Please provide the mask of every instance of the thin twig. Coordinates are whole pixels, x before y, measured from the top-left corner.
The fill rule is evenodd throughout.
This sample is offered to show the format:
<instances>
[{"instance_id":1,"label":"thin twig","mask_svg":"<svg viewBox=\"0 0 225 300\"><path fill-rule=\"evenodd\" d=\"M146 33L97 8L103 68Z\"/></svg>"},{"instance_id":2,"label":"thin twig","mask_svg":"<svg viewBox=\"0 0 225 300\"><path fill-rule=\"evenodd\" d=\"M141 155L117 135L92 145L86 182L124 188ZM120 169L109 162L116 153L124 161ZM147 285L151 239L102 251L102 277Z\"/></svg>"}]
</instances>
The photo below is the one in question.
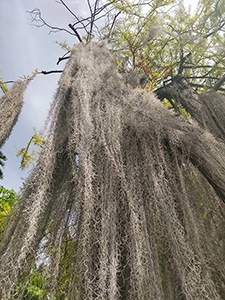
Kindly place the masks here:
<instances>
[{"instance_id":1,"label":"thin twig","mask_svg":"<svg viewBox=\"0 0 225 300\"><path fill-rule=\"evenodd\" d=\"M68 6L63 0L59 0L63 5L75 18L75 20L76 18L78 22L79 21L80 22L79 18L77 16Z\"/></svg>"},{"instance_id":2,"label":"thin twig","mask_svg":"<svg viewBox=\"0 0 225 300\"><path fill-rule=\"evenodd\" d=\"M204 76L185 76L186 79L207 79L218 80L218 77L214 77L208 76L202 75Z\"/></svg>"},{"instance_id":3,"label":"thin twig","mask_svg":"<svg viewBox=\"0 0 225 300\"><path fill-rule=\"evenodd\" d=\"M84 29L85 29L84 26L83 21L78 18L78 17L68 6L63 0L59 0L70 13L72 14L79 24L82 24Z\"/></svg>"},{"instance_id":4,"label":"thin twig","mask_svg":"<svg viewBox=\"0 0 225 300\"><path fill-rule=\"evenodd\" d=\"M71 35L75 35L75 33L71 32L68 30L67 29L54 26L53 26L49 24L42 18L40 9L36 8L34 10L30 11L28 11L31 17L31 22L41 22L41 25L34 24L30 24L37 27L41 27L45 26L51 29L51 32L50 30L49 34L53 32L55 33L60 31L64 31L70 34Z\"/></svg>"},{"instance_id":5,"label":"thin twig","mask_svg":"<svg viewBox=\"0 0 225 300\"><path fill-rule=\"evenodd\" d=\"M5 81L2 83L7 84L14 83L16 81Z\"/></svg>"},{"instance_id":6,"label":"thin twig","mask_svg":"<svg viewBox=\"0 0 225 300\"><path fill-rule=\"evenodd\" d=\"M191 83L189 82L190 85L194 87L204 88L207 87L203 84L199 84ZM225 89L225 88L221 88L221 87L216 90L221 91L223 91L224 93ZM209 87L208 87L209 89L211 88ZM211 90L213 90L212 88Z\"/></svg>"},{"instance_id":7,"label":"thin twig","mask_svg":"<svg viewBox=\"0 0 225 300\"><path fill-rule=\"evenodd\" d=\"M197 66L193 65L187 65L183 67L185 68L183 69L187 69L192 68L194 69L197 68L195 69L200 68L211 68L214 66L210 65L195 65Z\"/></svg>"},{"instance_id":8,"label":"thin twig","mask_svg":"<svg viewBox=\"0 0 225 300\"><path fill-rule=\"evenodd\" d=\"M64 71L62 70L53 70L49 71L43 71L36 73L38 74L42 74L46 75L54 73L61 73Z\"/></svg>"},{"instance_id":9,"label":"thin twig","mask_svg":"<svg viewBox=\"0 0 225 300\"><path fill-rule=\"evenodd\" d=\"M87 41L91 40L92 36L93 26L95 21L96 13L97 5L99 0L96 0L95 3L94 7L94 11L92 11L89 0L87 0L88 2L89 7L91 14L90 30L89 31L87 40L89 40Z\"/></svg>"},{"instance_id":10,"label":"thin twig","mask_svg":"<svg viewBox=\"0 0 225 300\"><path fill-rule=\"evenodd\" d=\"M218 28L203 36L203 38L207 38L214 34L220 30L225 26L225 22L223 22Z\"/></svg>"},{"instance_id":11,"label":"thin twig","mask_svg":"<svg viewBox=\"0 0 225 300\"><path fill-rule=\"evenodd\" d=\"M109 31L109 37L111 35L113 28L115 24L117 18L122 12L123 11L119 11L114 17L114 18Z\"/></svg>"}]
</instances>

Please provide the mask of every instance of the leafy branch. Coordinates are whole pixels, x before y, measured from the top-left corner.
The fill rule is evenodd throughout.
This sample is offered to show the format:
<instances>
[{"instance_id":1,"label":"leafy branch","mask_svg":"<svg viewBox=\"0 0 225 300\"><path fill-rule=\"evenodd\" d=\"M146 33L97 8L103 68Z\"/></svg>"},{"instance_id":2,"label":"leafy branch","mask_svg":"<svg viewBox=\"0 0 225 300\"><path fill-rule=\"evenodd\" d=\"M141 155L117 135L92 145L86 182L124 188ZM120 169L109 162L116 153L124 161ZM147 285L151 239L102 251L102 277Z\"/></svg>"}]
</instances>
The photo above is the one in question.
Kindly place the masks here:
<instances>
[{"instance_id":1,"label":"leafy branch","mask_svg":"<svg viewBox=\"0 0 225 300\"><path fill-rule=\"evenodd\" d=\"M34 153L33 151L30 155L30 149L32 144L36 146L43 147L46 141L44 138L39 137L35 130L35 134L31 137L26 146L27 147L24 147L19 150L18 149L17 156L20 157L21 157L20 166L21 169L25 169L25 168L29 167L30 163L34 160Z\"/></svg>"},{"instance_id":2,"label":"leafy branch","mask_svg":"<svg viewBox=\"0 0 225 300\"><path fill-rule=\"evenodd\" d=\"M10 82L4 82L1 77L1 71L0 74L0 87L3 93L5 94L8 90L7 83L12 83Z\"/></svg>"}]
</instances>

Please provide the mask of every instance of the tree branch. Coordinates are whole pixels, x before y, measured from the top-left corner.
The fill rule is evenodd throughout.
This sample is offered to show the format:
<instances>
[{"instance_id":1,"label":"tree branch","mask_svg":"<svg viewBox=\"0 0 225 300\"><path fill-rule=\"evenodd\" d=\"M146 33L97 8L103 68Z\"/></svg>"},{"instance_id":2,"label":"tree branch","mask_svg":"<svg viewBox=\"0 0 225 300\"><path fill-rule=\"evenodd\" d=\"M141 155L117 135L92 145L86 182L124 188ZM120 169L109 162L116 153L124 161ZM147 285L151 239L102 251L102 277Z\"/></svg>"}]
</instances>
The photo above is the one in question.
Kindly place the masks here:
<instances>
[{"instance_id":1,"label":"tree branch","mask_svg":"<svg viewBox=\"0 0 225 300\"><path fill-rule=\"evenodd\" d=\"M213 35L220 30L225 26L225 22L223 22L218 28L207 34L203 36L203 38L207 38L211 36L212 35Z\"/></svg>"},{"instance_id":2,"label":"tree branch","mask_svg":"<svg viewBox=\"0 0 225 300\"><path fill-rule=\"evenodd\" d=\"M112 32L114 26L116 22L117 17L123 12L121 11L120 11L114 16L113 21L110 28L108 36L109 35L110 36Z\"/></svg>"},{"instance_id":3,"label":"tree branch","mask_svg":"<svg viewBox=\"0 0 225 300\"><path fill-rule=\"evenodd\" d=\"M183 67L185 68L184 69L194 68L192 69L199 68L211 68L214 66L210 65L196 65L198 66L191 65L187 65Z\"/></svg>"},{"instance_id":4,"label":"tree branch","mask_svg":"<svg viewBox=\"0 0 225 300\"><path fill-rule=\"evenodd\" d=\"M80 36L77 31L73 26L71 23L67 26L69 26L71 28L80 42L83 43L83 42Z\"/></svg>"},{"instance_id":5,"label":"tree branch","mask_svg":"<svg viewBox=\"0 0 225 300\"><path fill-rule=\"evenodd\" d=\"M63 0L59 0L63 5L74 17L76 19L80 22L79 18L77 16L68 6Z\"/></svg>"},{"instance_id":6,"label":"tree branch","mask_svg":"<svg viewBox=\"0 0 225 300\"><path fill-rule=\"evenodd\" d=\"M16 81L5 81L2 83L7 84L14 83Z\"/></svg>"},{"instance_id":7,"label":"tree branch","mask_svg":"<svg viewBox=\"0 0 225 300\"><path fill-rule=\"evenodd\" d=\"M87 31L85 27L85 23L84 25L83 20L79 20L81 19L79 18L78 17L68 6L63 0L59 0L64 7L72 14L77 21L77 24L82 24L83 27L82 27L86 32L87 34ZM77 29L74 29L75 23L74 25L73 23L73 28L69 26L73 31L74 31L77 36L79 40L80 40L78 36L80 35L78 34L77 31L76 32L73 30L75 30Z\"/></svg>"},{"instance_id":8,"label":"tree branch","mask_svg":"<svg viewBox=\"0 0 225 300\"><path fill-rule=\"evenodd\" d=\"M225 82L225 73L217 82L212 89L213 90L215 91L220 90L221 85Z\"/></svg>"},{"instance_id":9,"label":"tree branch","mask_svg":"<svg viewBox=\"0 0 225 300\"><path fill-rule=\"evenodd\" d=\"M205 85L201 84L198 84L189 82L189 86L190 85L194 87L205 88ZM219 88L216 90L225 92L225 88Z\"/></svg>"},{"instance_id":10,"label":"tree branch","mask_svg":"<svg viewBox=\"0 0 225 300\"><path fill-rule=\"evenodd\" d=\"M218 77L206 76L202 75L204 76L185 76L186 79L207 79L218 80Z\"/></svg>"},{"instance_id":11,"label":"tree branch","mask_svg":"<svg viewBox=\"0 0 225 300\"><path fill-rule=\"evenodd\" d=\"M46 75L54 73L61 73L64 71L62 70L53 70L49 71L43 71L36 73L38 74L42 74Z\"/></svg>"},{"instance_id":12,"label":"tree branch","mask_svg":"<svg viewBox=\"0 0 225 300\"><path fill-rule=\"evenodd\" d=\"M92 8L91 8L89 0L87 0L88 2L89 7L91 14L90 29L88 35L88 41L91 40L92 36L93 28L95 20L97 7L99 0L95 0L94 9L92 12Z\"/></svg>"},{"instance_id":13,"label":"tree branch","mask_svg":"<svg viewBox=\"0 0 225 300\"><path fill-rule=\"evenodd\" d=\"M65 56L67 57L62 57L58 58L57 65L58 65L61 61L66 60L70 58L70 56Z\"/></svg>"},{"instance_id":14,"label":"tree branch","mask_svg":"<svg viewBox=\"0 0 225 300\"><path fill-rule=\"evenodd\" d=\"M190 51L185 57L183 54L183 49L181 49L180 60L178 74L182 74L184 69L184 64L187 58L189 58L191 54Z\"/></svg>"},{"instance_id":15,"label":"tree branch","mask_svg":"<svg viewBox=\"0 0 225 300\"><path fill-rule=\"evenodd\" d=\"M70 34L71 35L75 35L75 33L68 30L67 29L54 26L53 26L49 24L42 18L40 9L36 8L31 11L28 11L31 17L31 22L34 23L34 22L41 23L40 25L36 24L30 24L37 27L41 27L45 26L51 29L49 33L49 34L53 32L55 33L60 31L64 31Z\"/></svg>"}]
</instances>

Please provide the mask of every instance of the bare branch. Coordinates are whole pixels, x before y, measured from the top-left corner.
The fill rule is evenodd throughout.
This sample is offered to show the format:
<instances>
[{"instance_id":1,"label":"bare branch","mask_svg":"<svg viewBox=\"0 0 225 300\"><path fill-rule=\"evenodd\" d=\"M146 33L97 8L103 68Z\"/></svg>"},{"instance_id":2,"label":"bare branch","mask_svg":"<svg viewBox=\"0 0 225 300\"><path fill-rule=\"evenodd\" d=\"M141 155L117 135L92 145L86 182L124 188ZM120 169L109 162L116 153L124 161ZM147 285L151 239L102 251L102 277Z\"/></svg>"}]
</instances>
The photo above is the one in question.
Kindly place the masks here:
<instances>
[{"instance_id":1,"label":"bare branch","mask_svg":"<svg viewBox=\"0 0 225 300\"><path fill-rule=\"evenodd\" d=\"M38 74L42 74L46 75L54 73L61 73L64 71L62 70L53 70L49 71L43 71L36 73Z\"/></svg>"},{"instance_id":2,"label":"bare branch","mask_svg":"<svg viewBox=\"0 0 225 300\"><path fill-rule=\"evenodd\" d=\"M65 56L67 57L62 57L58 58L57 65L58 65L61 61L66 60L70 58L70 56Z\"/></svg>"},{"instance_id":3,"label":"bare branch","mask_svg":"<svg viewBox=\"0 0 225 300\"><path fill-rule=\"evenodd\" d=\"M5 81L2 83L7 84L14 83L16 81Z\"/></svg>"},{"instance_id":4,"label":"bare branch","mask_svg":"<svg viewBox=\"0 0 225 300\"><path fill-rule=\"evenodd\" d=\"M49 34L53 32L55 33L60 31L64 31L70 34L71 35L75 35L75 33L71 32L68 30L67 29L54 26L53 26L49 24L42 18L40 9L36 8L31 11L28 11L31 17L31 22L34 23L34 22L41 23L40 25L34 24L30 24L37 27L41 27L45 26L51 29L49 33Z\"/></svg>"},{"instance_id":5,"label":"bare branch","mask_svg":"<svg viewBox=\"0 0 225 300\"><path fill-rule=\"evenodd\" d=\"M202 75L204 76L185 76L186 79L207 79L218 80L218 77L214 77L208 76Z\"/></svg>"},{"instance_id":6,"label":"bare branch","mask_svg":"<svg viewBox=\"0 0 225 300\"><path fill-rule=\"evenodd\" d=\"M87 0L88 5L91 15L91 16L78 20L71 25L73 25L76 30L81 29L85 29L85 30L87 33L87 39L88 41L92 39L93 35L93 29L94 27L98 29L97 25L95 23L99 20L107 16L111 12L116 9L113 7L106 11L107 7L112 6L112 4L116 2L116 0L110 2L105 4L100 7L98 7L99 5L99 0L95 0L94 4L95 5L91 6L90 1ZM83 25L79 27L75 27L76 26L80 24L82 24ZM89 30L88 28L89 26Z\"/></svg>"},{"instance_id":7,"label":"bare branch","mask_svg":"<svg viewBox=\"0 0 225 300\"><path fill-rule=\"evenodd\" d=\"M203 84L198 84L189 82L190 85L194 87L203 88L205 88L205 85ZM216 90L225 92L225 89L223 88L219 88Z\"/></svg>"},{"instance_id":8,"label":"bare branch","mask_svg":"<svg viewBox=\"0 0 225 300\"><path fill-rule=\"evenodd\" d=\"M72 24L67 25L73 30L76 36L81 43L83 42L80 36L77 31L73 26Z\"/></svg>"},{"instance_id":9,"label":"bare branch","mask_svg":"<svg viewBox=\"0 0 225 300\"><path fill-rule=\"evenodd\" d=\"M108 36L109 35L110 36L112 32L114 26L116 22L116 20L118 17L122 12L123 11L120 11L114 16L113 21L110 28Z\"/></svg>"},{"instance_id":10,"label":"bare branch","mask_svg":"<svg viewBox=\"0 0 225 300\"><path fill-rule=\"evenodd\" d=\"M64 71L62 70L53 70L49 71L43 71L35 73L37 74L42 74L46 75L54 73L61 73ZM11 81L4 81L4 84L10 84L16 82L13 80L9 80ZM32 79L33 78L28 78L28 80Z\"/></svg>"},{"instance_id":11,"label":"bare branch","mask_svg":"<svg viewBox=\"0 0 225 300\"><path fill-rule=\"evenodd\" d=\"M80 19L68 6L63 0L59 0L63 5L74 17L77 21L78 24L82 24L82 25L85 30L85 27L83 21L81 20ZM77 37L79 36L77 32L74 31L74 27L73 29L70 27L75 33L77 36ZM78 39L80 40L79 37Z\"/></svg>"},{"instance_id":12,"label":"bare branch","mask_svg":"<svg viewBox=\"0 0 225 300\"><path fill-rule=\"evenodd\" d=\"M83 42L78 30L83 29L87 34L87 41L91 40L93 37L93 28L98 28L95 22L105 17L114 10L113 4L119 0L114 0L107 3L99 7L100 0L95 0L92 6L90 0L86 0L91 14L89 17L83 18L78 17L66 3L64 0L57 0L56 2L63 5L70 14L74 17L76 21L72 24L73 23L67 24L72 31L59 27L48 24L42 17L40 9L36 8L29 12L31 19L32 25L39 27L45 26L51 29L49 34L53 32L55 33L60 31L64 31L72 35L76 36L81 43ZM109 6L112 6L112 9L105 11ZM113 21L113 27L115 23L115 18ZM118 13L116 17L117 17L120 13Z\"/></svg>"},{"instance_id":13,"label":"bare branch","mask_svg":"<svg viewBox=\"0 0 225 300\"><path fill-rule=\"evenodd\" d=\"M185 68L183 69L187 69L191 68L195 69L200 68L211 68L215 66L209 65L195 65L197 66L193 65L187 65L183 67Z\"/></svg>"},{"instance_id":14,"label":"bare branch","mask_svg":"<svg viewBox=\"0 0 225 300\"><path fill-rule=\"evenodd\" d=\"M93 13L92 10L90 2L90 0L87 0L88 5L91 15L91 17Z\"/></svg>"},{"instance_id":15,"label":"bare branch","mask_svg":"<svg viewBox=\"0 0 225 300\"><path fill-rule=\"evenodd\" d=\"M99 2L99 0L95 0L94 9L93 11L92 11L89 0L86 1L88 1L89 9L90 7L91 16L90 29L88 35L87 41L88 39L88 41L91 40L92 36L94 21L95 23L96 14L97 6Z\"/></svg>"},{"instance_id":16,"label":"bare branch","mask_svg":"<svg viewBox=\"0 0 225 300\"><path fill-rule=\"evenodd\" d=\"M73 15L76 20L80 22L79 18L77 16L68 6L63 0L59 0L68 11Z\"/></svg>"}]
</instances>

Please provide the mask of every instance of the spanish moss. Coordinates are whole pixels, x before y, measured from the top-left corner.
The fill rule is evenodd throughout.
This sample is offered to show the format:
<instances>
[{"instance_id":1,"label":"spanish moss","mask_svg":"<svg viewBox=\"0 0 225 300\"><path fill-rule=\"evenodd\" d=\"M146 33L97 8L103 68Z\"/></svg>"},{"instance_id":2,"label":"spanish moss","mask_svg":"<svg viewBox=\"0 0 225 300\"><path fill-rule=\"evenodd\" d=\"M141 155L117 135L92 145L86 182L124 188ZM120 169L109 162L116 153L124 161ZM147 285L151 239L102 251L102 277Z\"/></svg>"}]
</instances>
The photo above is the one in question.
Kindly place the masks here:
<instances>
[{"instance_id":1,"label":"spanish moss","mask_svg":"<svg viewBox=\"0 0 225 300\"><path fill-rule=\"evenodd\" d=\"M156 93L162 101L165 98L170 99L176 110L180 104L181 105L191 114L192 118L196 120L199 125L200 126L213 134L215 138L225 141L225 97L221 94L214 91L213 90L206 92L200 94L195 91L191 87L182 75L177 75L172 81L172 83L164 87L159 88Z\"/></svg>"},{"instance_id":2,"label":"spanish moss","mask_svg":"<svg viewBox=\"0 0 225 300\"><path fill-rule=\"evenodd\" d=\"M9 136L13 128L17 121L23 105L23 95L25 90L29 83L34 77L36 75L33 75L30 79L24 80L19 80L15 82L13 86L0 100L0 146L1 148L5 141Z\"/></svg>"},{"instance_id":3,"label":"spanish moss","mask_svg":"<svg viewBox=\"0 0 225 300\"><path fill-rule=\"evenodd\" d=\"M61 77L56 95L49 114L48 135L47 142L33 171L24 187L19 205L10 219L0 245L0 299L24 299L16 294L18 283L22 276L31 274L33 266L41 266L51 299L90 300L104 299L113 300L169 300L202 299L217 300L225 298L224 274L225 264L224 230L225 216L224 202L225 198L225 145L191 120L175 116L173 112L166 109L152 93L130 88L123 84L110 55L106 47L91 42L85 45L81 44L74 46L69 60ZM65 271L65 252L69 260L66 286L60 286ZM57 297L60 288L64 293Z\"/></svg>"}]
</instances>

